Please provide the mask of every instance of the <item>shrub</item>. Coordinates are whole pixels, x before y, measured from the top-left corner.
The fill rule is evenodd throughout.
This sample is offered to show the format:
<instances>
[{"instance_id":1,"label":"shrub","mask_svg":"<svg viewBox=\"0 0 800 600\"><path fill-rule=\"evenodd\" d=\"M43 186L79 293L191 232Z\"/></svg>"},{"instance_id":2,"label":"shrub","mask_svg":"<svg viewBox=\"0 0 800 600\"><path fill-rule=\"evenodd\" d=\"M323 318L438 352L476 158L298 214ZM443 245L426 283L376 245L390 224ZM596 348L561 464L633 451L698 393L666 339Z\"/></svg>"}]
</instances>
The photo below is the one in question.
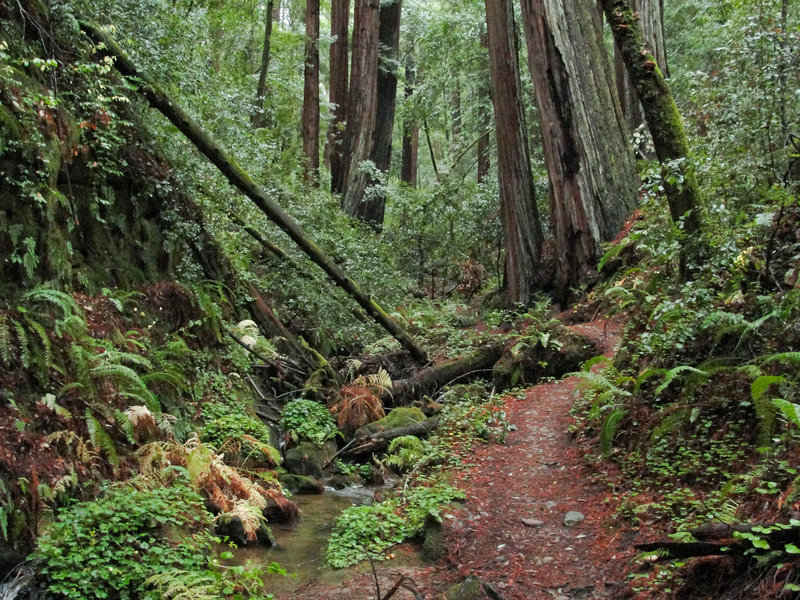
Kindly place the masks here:
<instances>
[{"instance_id":1,"label":"shrub","mask_svg":"<svg viewBox=\"0 0 800 600\"><path fill-rule=\"evenodd\" d=\"M326 441L333 438L337 433L336 424L326 407L319 403L306 399L298 399L289 403L284 409L280 426L282 430L290 436L295 443L301 440L308 440L321 447Z\"/></svg>"}]
</instances>

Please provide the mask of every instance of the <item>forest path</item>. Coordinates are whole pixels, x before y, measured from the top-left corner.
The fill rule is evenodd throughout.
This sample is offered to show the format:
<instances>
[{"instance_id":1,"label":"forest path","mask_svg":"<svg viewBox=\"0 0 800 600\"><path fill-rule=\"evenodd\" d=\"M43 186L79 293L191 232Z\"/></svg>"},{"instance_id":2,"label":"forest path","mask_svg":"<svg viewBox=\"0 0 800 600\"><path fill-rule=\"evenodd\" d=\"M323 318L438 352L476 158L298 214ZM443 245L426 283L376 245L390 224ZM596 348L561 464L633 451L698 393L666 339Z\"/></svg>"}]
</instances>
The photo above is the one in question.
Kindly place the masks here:
<instances>
[{"instance_id":1,"label":"forest path","mask_svg":"<svg viewBox=\"0 0 800 600\"><path fill-rule=\"evenodd\" d=\"M631 554L630 537L610 528L611 518L616 507L607 484L596 483L596 476L583 457L583 450L568 432L570 409L575 399L577 377L530 387L522 399L509 397L506 402L507 419L518 428L508 436L505 446L492 444L476 447L472 466L456 475L454 483L468 494L464 509L458 512L447 526L448 564L461 576L476 575L496 589L505 600L568 599L608 598L620 591L620 577ZM620 327L618 323L602 320L570 326L572 330L592 338L608 357L613 356L619 341ZM585 519L572 526L565 526L564 517L570 511L580 512Z\"/></svg>"}]
</instances>

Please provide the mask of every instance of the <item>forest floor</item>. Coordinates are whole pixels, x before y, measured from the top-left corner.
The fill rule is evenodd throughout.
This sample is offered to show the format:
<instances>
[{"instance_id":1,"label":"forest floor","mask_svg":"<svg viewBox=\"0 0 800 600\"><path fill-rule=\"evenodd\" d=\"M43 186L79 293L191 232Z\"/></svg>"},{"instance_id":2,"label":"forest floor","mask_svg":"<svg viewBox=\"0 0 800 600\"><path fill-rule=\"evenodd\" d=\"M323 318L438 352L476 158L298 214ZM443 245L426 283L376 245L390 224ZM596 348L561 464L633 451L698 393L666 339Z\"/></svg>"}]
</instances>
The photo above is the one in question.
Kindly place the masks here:
<instances>
[{"instance_id":1,"label":"forest floor","mask_svg":"<svg viewBox=\"0 0 800 600\"><path fill-rule=\"evenodd\" d=\"M491 585L504 600L625 598L624 572L633 554L637 533L613 523L616 502L608 482L615 480L615 473L598 473L591 468L579 443L569 434L570 410L576 397L577 377L530 387L522 398L506 397L507 419L516 426L503 445L491 444L475 446L470 464L454 475L454 484L467 494L462 507L445 515L444 524L447 554L437 565L393 567L389 564L376 566L384 596L401 574L415 582L417 595L402 588L392 598L443 599L446 588L472 574ZM323 589L313 585L297 592L296 598L328 600L364 600L375 596L374 575L369 569L354 576L346 585ZM620 324L612 321L599 320L570 327L593 340L611 357L619 343ZM565 514L577 511L585 518L571 527L564 524Z\"/></svg>"}]
</instances>

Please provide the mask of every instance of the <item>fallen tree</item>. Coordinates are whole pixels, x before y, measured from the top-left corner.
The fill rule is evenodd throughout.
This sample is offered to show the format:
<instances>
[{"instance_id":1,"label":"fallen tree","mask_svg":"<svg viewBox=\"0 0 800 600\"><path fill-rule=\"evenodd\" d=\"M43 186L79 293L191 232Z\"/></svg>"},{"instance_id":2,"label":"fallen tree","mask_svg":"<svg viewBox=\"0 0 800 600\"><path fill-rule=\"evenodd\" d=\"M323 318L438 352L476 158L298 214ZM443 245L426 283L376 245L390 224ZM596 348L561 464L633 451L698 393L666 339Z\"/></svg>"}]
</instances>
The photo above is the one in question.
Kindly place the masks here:
<instances>
[{"instance_id":1,"label":"fallen tree","mask_svg":"<svg viewBox=\"0 0 800 600\"><path fill-rule=\"evenodd\" d=\"M390 442L396 438L403 436L408 436L425 437L438 426L439 420L437 416L420 422L405 426L377 432L356 438L349 444L347 450L341 453L344 454L363 455L382 450L388 446Z\"/></svg>"},{"instance_id":2,"label":"fallen tree","mask_svg":"<svg viewBox=\"0 0 800 600\"><path fill-rule=\"evenodd\" d=\"M457 382L463 383L476 378L490 375L493 367L503 354L504 345L499 342L480 348L468 356L436 366L427 368L419 372L412 377L394 382L392 396L395 405L408 404L412 401L426 395L430 396L446 385Z\"/></svg>"},{"instance_id":3,"label":"fallen tree","mask_svg":"<svg viewBox=\"0 0 800 600\"><path fill-rule=\"evenodd\" d=\"M327 274L330 278L359 304L364 311L397 340L418 361L427 362L426 353L400 325L390 317L378 303L360 288L331 257L324 253L303 230L298 222L281 208L229 154L187 113L159 86L133 63L119 44L110 36L95 25L82 22L81 27L93 41L102 47L100 53L112 57L117 71L137 85L138 89L153 107L163 114L227 178L229 182L241 191L273 222L291 238L305 254ZM267 249L274 252L272 243Z\"/></svg>"}]
</instances>

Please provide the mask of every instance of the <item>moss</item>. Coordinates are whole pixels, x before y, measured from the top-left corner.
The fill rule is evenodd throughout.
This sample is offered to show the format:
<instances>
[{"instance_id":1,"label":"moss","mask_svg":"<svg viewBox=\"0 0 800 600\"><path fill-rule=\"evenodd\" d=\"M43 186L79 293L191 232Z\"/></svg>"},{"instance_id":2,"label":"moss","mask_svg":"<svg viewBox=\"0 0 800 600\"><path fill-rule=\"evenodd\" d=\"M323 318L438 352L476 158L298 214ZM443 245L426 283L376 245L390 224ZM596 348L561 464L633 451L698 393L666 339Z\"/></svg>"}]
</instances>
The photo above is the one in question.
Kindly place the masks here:
<instances>
[{"instance_id":1,"label":"moss","mask_svg":"<svg viewBox=\"0 0 800 600\"><path fill-rule=\"evenodd\" d=\"M427 418L419 408L415 407L399 407L394 409L383 418L360 428L356 433L356 437L369 435L381 431L412 425L426 420Z\"/></svg>"}]
</instances>

